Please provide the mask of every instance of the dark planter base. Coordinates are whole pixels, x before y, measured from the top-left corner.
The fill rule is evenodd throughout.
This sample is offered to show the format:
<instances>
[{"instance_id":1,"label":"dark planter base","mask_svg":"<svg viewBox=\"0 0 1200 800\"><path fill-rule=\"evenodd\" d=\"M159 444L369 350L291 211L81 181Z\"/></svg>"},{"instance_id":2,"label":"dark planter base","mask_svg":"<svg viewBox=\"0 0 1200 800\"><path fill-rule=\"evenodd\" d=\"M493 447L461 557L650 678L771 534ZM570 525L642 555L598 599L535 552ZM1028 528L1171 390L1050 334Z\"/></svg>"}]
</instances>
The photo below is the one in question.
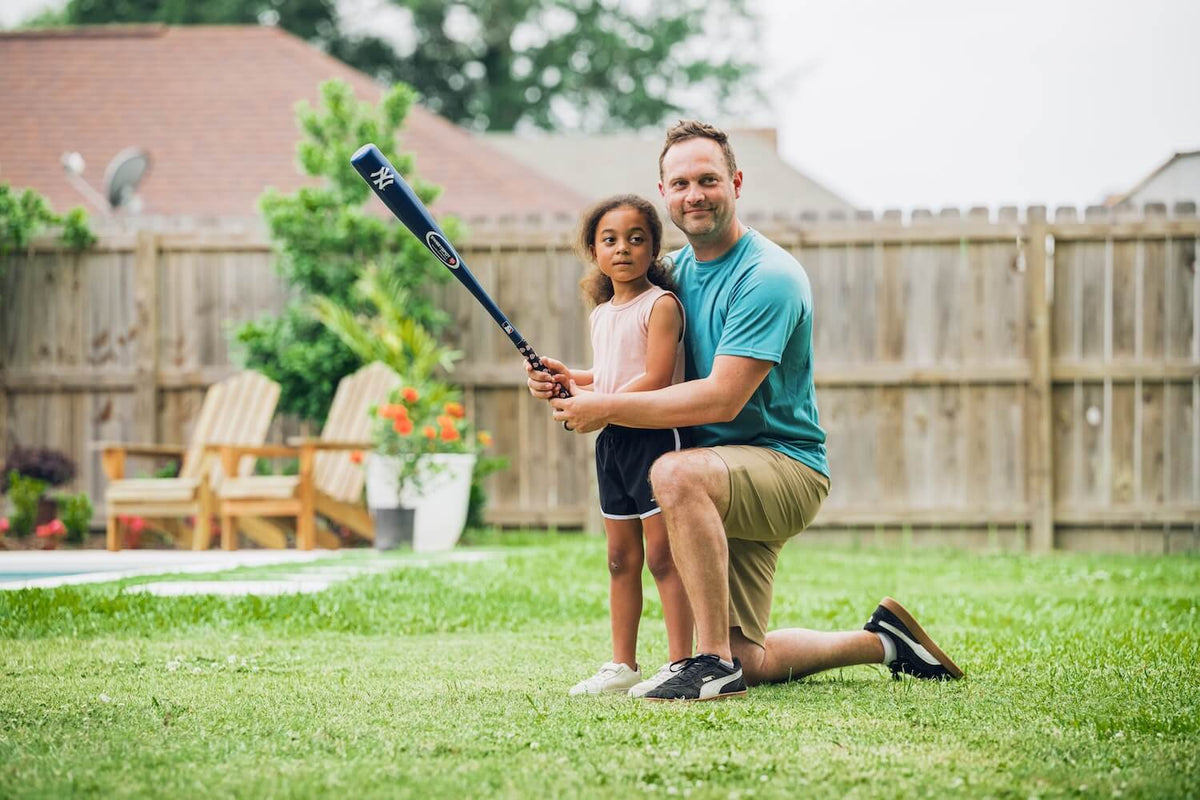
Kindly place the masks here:
<instances>
[{"instance_id":1,"label":"dark planter base","mask_svg":"<svg viewBox=\"0 0 1200 800\"><path fill-rule=\"evenodd\" d=\"M415 513L415 509L409 508L402 508L384 509L373 509L375 532L374 547L378 550L392 550L404 546L411 548L413 542Z\"/></svg>"},{"instance_id":2,"label":"dark planter base","mask_svg":"<svg viewBox=\"0 0 1200 800\"><path fill-rule=\"evenodd\" d=\"M53 498L45 495L38 499L38 507L35 525L42 525L50 522L56 518L58 510L57 501Z\"/></svg>"}]
</instances>

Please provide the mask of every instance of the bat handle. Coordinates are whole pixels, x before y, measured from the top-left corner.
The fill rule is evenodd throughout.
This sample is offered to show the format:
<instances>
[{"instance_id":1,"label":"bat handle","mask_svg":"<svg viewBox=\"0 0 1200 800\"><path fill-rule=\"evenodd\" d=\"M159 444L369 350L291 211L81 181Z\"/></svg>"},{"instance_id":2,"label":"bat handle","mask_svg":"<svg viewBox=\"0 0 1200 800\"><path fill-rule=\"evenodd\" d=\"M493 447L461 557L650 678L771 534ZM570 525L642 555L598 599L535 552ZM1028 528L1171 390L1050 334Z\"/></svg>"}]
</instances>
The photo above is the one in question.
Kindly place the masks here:
<instances>
[{"instance_id":1,"label":"bat handle","mask_svg":"<svg viewBox=\"0 0 1200 800\"><path fill-rule=\"evenodd\" d=\"M542 362L540 358L528 343L523 339L516 344L518 349L524 356L533 369L544 372L548 371ZM560 383L554 382L556 393L560 398L571 398L570 391ZM572 430L565 421L562 423L565 430L570 431Z\"/></svg>"}]
</instances>

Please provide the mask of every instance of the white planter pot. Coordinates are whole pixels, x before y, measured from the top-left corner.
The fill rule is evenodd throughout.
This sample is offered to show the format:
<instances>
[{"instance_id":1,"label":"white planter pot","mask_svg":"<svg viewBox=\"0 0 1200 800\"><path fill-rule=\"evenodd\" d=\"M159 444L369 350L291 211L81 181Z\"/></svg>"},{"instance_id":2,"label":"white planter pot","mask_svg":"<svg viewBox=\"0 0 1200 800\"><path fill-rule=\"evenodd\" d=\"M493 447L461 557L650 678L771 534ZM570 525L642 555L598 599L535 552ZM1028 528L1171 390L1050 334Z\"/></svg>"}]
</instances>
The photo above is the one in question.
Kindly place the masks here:
<instances>
[{"instance_id":1,"label":"white planter pot","mask_svg":"<svg viewBox=\"0 0 1200 800\"><path fill-rule=\"evenodd\" d=\"M457 542L464 528L467 514L472 474L476 456L472 454L435 454L424 458L437 465L435 472L424 481L419 494L407 488L401 493L398 486L399 459L371 453L367 457L366 472L366 489L369 508L415 508L413 549L417 552L431 552L451 549Z\"/></svg>"}]
</instances>

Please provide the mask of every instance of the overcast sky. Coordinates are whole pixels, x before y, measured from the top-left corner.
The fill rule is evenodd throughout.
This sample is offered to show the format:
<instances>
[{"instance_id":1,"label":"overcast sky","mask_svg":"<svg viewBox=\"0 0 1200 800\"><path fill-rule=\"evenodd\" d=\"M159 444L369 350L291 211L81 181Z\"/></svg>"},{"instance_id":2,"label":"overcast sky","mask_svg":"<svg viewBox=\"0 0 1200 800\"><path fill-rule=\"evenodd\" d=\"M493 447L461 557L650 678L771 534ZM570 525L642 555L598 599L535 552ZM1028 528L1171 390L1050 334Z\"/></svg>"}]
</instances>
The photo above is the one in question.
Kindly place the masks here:
<instances>
[{"instance_id":1,"label":"overcast sky","mask_svg":"<svg viewBox=\"0 0 1200 800\"><path fill-rule=\"evenodd\" d=\"M750 0L762 15L770 103L752 121L778 127L784 157L860 206L870 208L985 204L1087 204L1129 187L1176 151L1200 148L1200 0ZM0 25L9 26L41 7L62 4L62 0L0 0Z\"/></svg>"}]
</instances>

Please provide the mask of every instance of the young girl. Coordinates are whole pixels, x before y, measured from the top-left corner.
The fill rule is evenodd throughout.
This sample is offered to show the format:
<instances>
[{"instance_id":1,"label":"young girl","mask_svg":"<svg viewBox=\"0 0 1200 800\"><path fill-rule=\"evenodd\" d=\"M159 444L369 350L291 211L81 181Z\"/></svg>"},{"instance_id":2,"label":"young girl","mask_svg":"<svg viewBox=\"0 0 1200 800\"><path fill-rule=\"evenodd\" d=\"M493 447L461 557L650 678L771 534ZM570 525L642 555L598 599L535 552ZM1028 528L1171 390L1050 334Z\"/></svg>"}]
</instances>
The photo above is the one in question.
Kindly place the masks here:
<instances>
[{"instance_id":1,"label":"young girl","mask_svg":"<svg viewBox=\"0 0 1200 800\"><path fill-rule=\"evenodd\" d=\"M602 430L596 442L596 464L601 508L607 536L613 656L595 675L575 685L569 694L627 693L640 697L670 677L673 663L691 656L694 618L671 557L666 528L649 483L649 468L661 454L681 448L680 431L623 428L611 425ZM652 204L635 195L620 195L600 202L583 216L577 246L594 268L580 284L586 296L596 305L590 317L594 362L593 370L571 370L559 379L573 380L580 389L609 393L654 390L683 380L683 312L669 271L659 258L663 227ZM669 662L644 681L636 657L637 632L642 609L642 561L647 562L660 594L668 638Z\"/></svg>"}]
</instances>

